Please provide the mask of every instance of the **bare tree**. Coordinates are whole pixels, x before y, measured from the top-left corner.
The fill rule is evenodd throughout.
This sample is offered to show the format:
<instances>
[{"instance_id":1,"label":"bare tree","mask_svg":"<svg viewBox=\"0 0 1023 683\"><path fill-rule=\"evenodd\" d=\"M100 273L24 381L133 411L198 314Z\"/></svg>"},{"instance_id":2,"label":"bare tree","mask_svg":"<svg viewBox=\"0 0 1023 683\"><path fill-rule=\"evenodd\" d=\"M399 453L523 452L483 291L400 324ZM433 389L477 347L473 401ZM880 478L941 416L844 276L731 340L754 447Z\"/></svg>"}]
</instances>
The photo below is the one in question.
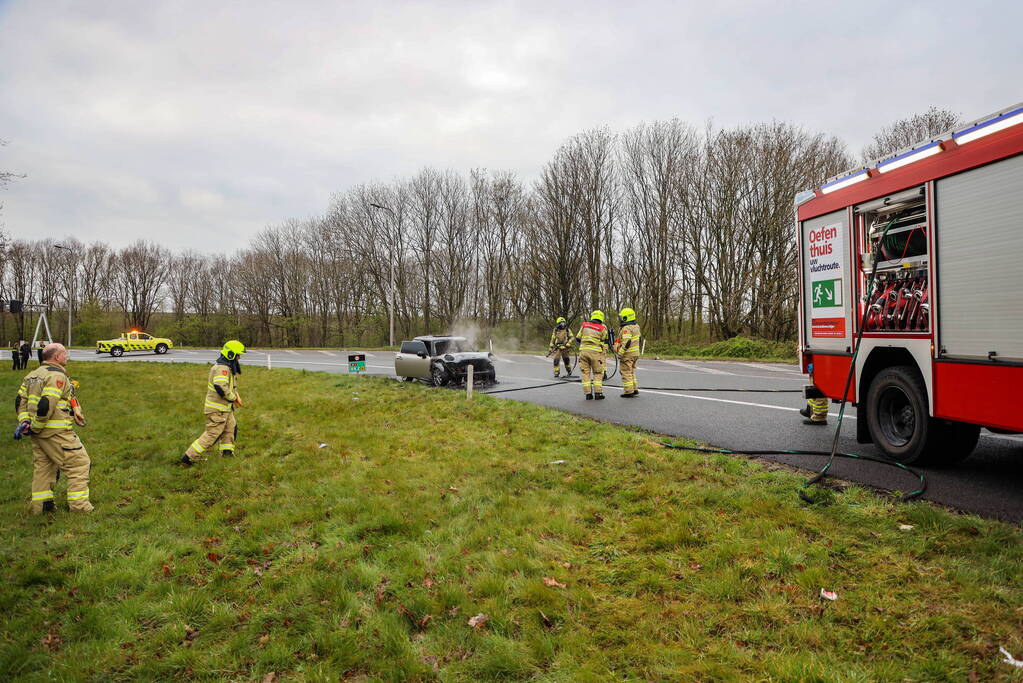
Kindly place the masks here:
<instances>
[{"instance_id":1,"label":"bare tree","mask_svg":"<svg viewBox=\"0 0 1023 683\"><path fill-rule=\"evenodd\" d=\"M117 256L115 276L116 285L116 293L125 317L125 323L140 330L148 327L153 314L163 302L163 289L170 268L170 252L163 247L144 241L139 241L121 250Z\"/></svg>"},{"instance_id":2,"label":"bare tree","mask_svg":"<svg viewBox=\"0 0 1023 683\"><path fill-rule=\"evenodd\" d=\"M863 162L868 163L920 142L927 141L962 124L961 114L932 106L925 112L901 119L883 128L874 135L871 142L864 147L861 156Z\"/></svg>"}]
</instances>

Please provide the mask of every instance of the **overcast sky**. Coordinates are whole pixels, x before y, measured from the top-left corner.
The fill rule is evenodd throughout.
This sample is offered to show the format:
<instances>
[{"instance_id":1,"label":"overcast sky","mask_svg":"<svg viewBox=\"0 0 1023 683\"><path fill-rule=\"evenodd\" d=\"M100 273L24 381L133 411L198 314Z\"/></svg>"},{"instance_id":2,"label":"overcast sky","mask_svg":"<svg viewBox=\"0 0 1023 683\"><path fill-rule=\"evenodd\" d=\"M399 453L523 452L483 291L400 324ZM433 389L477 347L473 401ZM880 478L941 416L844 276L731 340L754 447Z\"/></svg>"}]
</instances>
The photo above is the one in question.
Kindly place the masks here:
<instances>
[{"instance_id":1,"label":"overcast sky","mask_svg":"<svg viewBox=\"0 0 1023 683\"><path fill-rule=\"evenodd\" d=\"M75 236L121 246L144 236L176 249L228 252L268 224L322 213L332 193L359 183L407 176L422 167L512 169L529 182L565 137L604 124L618 131L644 121L677 117L701 125L710 118L718 126L777 119L841 137L855 156L877 128L936 104L973 119L1023 100L1023 2L817 2L704 0L697 2L552 1L284 2L185 2L0 0L0 140L0 169L28 174L2 195L7 232L19 238Z\"/></svg>"}]
</instances>

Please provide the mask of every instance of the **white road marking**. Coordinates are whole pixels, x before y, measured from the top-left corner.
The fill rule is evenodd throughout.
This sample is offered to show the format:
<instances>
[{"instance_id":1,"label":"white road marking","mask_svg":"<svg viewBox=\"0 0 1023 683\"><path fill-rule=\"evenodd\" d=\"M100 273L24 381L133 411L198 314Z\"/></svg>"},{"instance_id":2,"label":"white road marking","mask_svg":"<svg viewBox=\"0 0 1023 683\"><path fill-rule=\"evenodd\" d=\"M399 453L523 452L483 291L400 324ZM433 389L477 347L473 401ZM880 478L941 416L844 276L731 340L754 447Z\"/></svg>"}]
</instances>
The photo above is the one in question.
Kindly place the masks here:
<instances>
[{"instance_id":1,"label":"white road marking","mask_svg":"<svg viewBox=\"0 0 1023 683\"><path fill-rule=\"evenodd\" d=\"M716 398L712 397L673 393L653 390L640 390L644 393L653 394L683 398L740 405L765 408L799 413L800 408L789 407L727 399ZM846 414L843 419L857 419L852 415ZM829 416L838 417L838 413L829 413Z\"/></svg>"},{"instance_id":2,"label":"white road marking","mask_svg":"<svg viewBox=\"0 0 1023 683\"><path fill-rule=\"evenodd\" d=\"M551 359L550 358L545 356L533 355L532 357L539 359L543 361L547 361Z\"/></svg>"},{"instance_id":3,"label":"white road marking","mask_svg":"<svg viewBox=\"0 0 1023 683\"><path fill-rule=\"evenodd\" d=\"M663 360L664 363L691 370L713 374L728 375L733 375L737 374L705 366L692 364L673 360Z\"/></svg>"},{"instance_id":4,"label":"white road marking","mask_svg":"<svg viewBox=\"0 0 1023 683\"><path fill-rule=\"evenodd\" d=\"M510 363L515 363L517 362L506 358L500 358L496 357L493 359L499 362Z\"/></svg>"},{"instance_id":5,"label":"white road marking","mask_svg":"<svg viewBox=\"0 0 1023 683\"><path fill-rule=\"evenodd\" d=\"M294 355L300 355L297 351L288 349L284 349L283 351Z\"/></svg>"},{"instance_id":6,"label":"white road marking","mask_svg":"<svg viewBox=\"0 0 1023 683\"><path fill-rule=\"evenodd\" d=\"M780 366L774 366L770 364L754 363L746 363L744 362L739 364L759 369L792 374L803 374L791 368Z\"/></svg>"},{"instance_id":7,"label":"white road marking","mask_svg":"<svg viewBox=\"0 0 1023 683\"><path fill-rule=\"evenodd\" d=\"M319 353L330 356L336 357L338 354L335 353L330 351L320 350Z\"/></svg>"}]
</instances>

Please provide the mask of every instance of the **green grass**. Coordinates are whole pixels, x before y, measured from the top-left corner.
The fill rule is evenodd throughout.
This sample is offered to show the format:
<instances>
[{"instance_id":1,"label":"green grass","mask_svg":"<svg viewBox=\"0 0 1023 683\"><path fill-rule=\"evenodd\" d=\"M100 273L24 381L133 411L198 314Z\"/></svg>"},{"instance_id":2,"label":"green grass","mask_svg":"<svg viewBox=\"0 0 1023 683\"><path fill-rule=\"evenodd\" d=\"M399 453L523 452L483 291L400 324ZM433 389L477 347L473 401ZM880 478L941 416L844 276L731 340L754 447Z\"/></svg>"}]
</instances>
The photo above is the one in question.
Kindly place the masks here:
<instances>
[{"instance_id":1,"label":"green grass","mask_svg":"<svg viewBox=\"0 0 1023 683\"><path fill-rule=\"evenodd\" d=\"M850 681L1021 680L1020 672L999 661L998 645L1023 656L1023 539L1017 527L947 512L925 503L894 504L855 486L833 493L830 506L804 506L794 493L803 478L748 459L662 449L646 435L536 406L374 379L246 367L238 453L186 471L173 464L200 428L206 368L188 364L73 364L90 424L80 432L92 458L93 514L33 517L27 511L30 470L28 445L7 441L1 458L0 665L5 680L259 680L272 671L281 680L771 680ZM819 599L821 587L839 592L836 603ZM489 618L479 629L467 624L477 613ZM17 375L8 373L3 385L12 396Z\"/></svg>"},{"instance_id":2,"label":"green grass","mask_svg":"<svg viewBox=\"0 0 1023 683\"><path fill-rule=\"evenodd\" d=\"M710 360L749 360L793 363L797 361L795 342L783 342L746 338L740 336L721 341L704 343L690 343L666 341L650 341L646 347L646 355L664 358L699 359Z\"/></svg>"}]
</instances>

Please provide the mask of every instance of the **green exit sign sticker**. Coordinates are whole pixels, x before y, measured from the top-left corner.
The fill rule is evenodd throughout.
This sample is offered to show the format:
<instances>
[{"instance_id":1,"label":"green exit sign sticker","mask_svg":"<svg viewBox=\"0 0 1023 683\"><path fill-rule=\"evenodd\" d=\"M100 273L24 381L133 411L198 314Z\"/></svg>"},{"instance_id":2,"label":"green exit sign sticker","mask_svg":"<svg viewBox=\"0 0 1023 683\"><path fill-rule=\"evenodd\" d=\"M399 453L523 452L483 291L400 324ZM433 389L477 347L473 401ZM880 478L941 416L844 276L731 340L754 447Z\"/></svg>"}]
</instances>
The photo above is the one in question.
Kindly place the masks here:
<instances>
[{"instance_id":1,"label":"green exit sign sticker","mask_svg":"<svg viewBox=\"0 0 1023 683\"><path fill-rule=\"evenodd\" d=\"M842 294L841 279L833 279L829 280L820 280L812 283L811 294L812 308L826 308L842 306Z\"/></svg>"}]
</instances>

